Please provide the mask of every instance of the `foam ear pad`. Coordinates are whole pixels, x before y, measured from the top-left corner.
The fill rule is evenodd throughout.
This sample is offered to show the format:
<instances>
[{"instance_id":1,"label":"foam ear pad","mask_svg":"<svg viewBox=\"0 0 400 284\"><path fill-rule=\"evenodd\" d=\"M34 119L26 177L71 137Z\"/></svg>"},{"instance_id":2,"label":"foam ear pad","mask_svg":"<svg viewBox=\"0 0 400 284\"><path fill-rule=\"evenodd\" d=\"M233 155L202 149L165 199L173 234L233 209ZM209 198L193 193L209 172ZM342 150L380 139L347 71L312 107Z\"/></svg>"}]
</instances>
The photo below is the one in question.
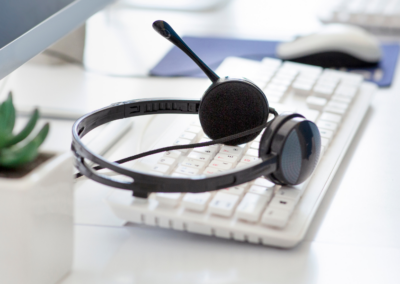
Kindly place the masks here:
<instances>
[{"instance_id":1,"label":"foam ear pad","mask_svg":"<svg viewBox=\"0 0 400 284\"><path fill-rule=\"evenodd\" d=\"M236 79L228 79L220 83L214 83L205 93L201 101L199 111L200 122L206 135L212 139L216 139L239 133L256 127L264 123L267 119L269 112L269 107L268 102L263 92L255 85L249 81ZM249 142L255 138L261 131L256 133L233 140L226 143L228 145L236 145Z\"/></svg>"}]
</instances>

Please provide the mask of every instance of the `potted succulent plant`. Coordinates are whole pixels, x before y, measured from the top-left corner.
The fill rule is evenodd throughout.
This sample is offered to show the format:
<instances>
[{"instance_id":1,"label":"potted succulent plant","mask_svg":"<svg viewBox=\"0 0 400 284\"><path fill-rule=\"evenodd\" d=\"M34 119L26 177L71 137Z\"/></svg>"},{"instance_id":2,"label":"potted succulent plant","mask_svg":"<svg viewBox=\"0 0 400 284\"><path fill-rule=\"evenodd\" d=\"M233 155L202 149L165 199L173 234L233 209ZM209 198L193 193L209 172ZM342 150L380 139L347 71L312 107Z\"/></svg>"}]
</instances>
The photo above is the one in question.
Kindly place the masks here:
<instances>
[{"instance_id":1,"label":"potted succulent plant","mask_svg":"<svg viewBox=\"0 0 400 284\"><path fill-rule=\"evenodd\" d=\"M8 97L0 106L0 275L1 283L14 284L54 284L69 271L72 263L73 239L73 198L72 194L73 174L72 158L70 154L39 153L38 149L46 137L49 131L49 124L45 124L36 134L32 136L40 113L36 109L24 128L17 134L13 133L16 115L10 92Z\"/></svg>"}]
</instances>

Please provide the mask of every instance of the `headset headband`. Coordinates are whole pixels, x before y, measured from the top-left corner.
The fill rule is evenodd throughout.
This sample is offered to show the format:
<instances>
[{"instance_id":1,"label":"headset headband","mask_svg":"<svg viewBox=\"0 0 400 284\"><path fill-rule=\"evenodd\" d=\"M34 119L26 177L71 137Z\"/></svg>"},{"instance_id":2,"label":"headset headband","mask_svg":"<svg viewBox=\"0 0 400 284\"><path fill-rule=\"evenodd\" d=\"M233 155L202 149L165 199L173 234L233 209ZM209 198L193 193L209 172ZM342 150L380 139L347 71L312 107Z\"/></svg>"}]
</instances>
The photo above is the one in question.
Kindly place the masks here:
<instances>
[{"instance_id":1,"label":"headset headband","mask_svg":"<svg viewBox=\"0 0 400 284\"><path fill-rule=\"evenodd\" d=\"M276 168L277 155L270 155L263 161L257 164L228 171L223 173L210 176L200 175L185 178L168 176L170 177L165 177L135 170L131 170L121 166L115 162L110 162L99 155L92 152L82 143L81 138L95 128L104 124L115 120L144 115L163 114L197 114L199 109L200 100L185 100L174 98L156 98L152 99L140 99L116 103L83 116L74 123L72 131L73 137L72 146L72 150L76 158L76 166L81 173L91 179L106 185L112 186L120 189L133 190L133 195L139 197L147 197L150 192L201 192L215 190L230 187L250 181L268 172L273 172ZM97 164L103 168L107 168L124 176L131 177L134 181L123 181L98 173L85 162L85 158Z\"/></svg>"}]
</instances>

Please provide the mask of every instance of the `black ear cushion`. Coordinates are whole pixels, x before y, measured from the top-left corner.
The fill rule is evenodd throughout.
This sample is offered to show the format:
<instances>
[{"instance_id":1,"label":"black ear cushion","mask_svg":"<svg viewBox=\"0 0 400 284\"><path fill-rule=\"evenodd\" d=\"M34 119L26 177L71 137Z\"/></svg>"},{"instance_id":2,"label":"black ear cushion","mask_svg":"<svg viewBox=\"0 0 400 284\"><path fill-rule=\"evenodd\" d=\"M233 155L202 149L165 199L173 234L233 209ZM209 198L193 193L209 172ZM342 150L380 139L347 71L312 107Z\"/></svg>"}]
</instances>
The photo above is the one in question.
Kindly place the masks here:
<instances>
[{"instance_id":1,"label":"black ear cushion","mask_svg":"<svg viewBox=\"0 0 400 284\"><path fill-rule=\"evenodd\" d=\"M206 135L212 139L216 139L239 133L256 127L264 123L267 119L269 112L269 107L266 97L260 89L250 82L239 80L234 80L226 81L220 84L212 85L206 92L201 101L199 111L200 122ZM227 145L236 145L249 142L255 138L260 132L243 137L238 138L227 143Z\"/></svg>"}]
</instances>

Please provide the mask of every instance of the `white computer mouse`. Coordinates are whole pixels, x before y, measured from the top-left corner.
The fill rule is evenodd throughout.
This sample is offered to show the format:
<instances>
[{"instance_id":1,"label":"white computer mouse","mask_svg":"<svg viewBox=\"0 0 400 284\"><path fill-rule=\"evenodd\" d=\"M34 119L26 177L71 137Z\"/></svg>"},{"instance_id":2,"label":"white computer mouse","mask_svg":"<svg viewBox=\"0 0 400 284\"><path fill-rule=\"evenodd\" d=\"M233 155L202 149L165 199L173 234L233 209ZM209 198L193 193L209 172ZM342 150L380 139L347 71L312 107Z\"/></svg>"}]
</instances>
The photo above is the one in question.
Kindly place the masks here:
<instances>
[{"instance_id":1,"label":"white computer mouse","mask_svg":"<svg viewBox=\"0 0 400 284\"><path fill-rule=\"evenodd\" d=\"M328 24L316 33L298 38L294 41L280 44L277 48L277 56L282 59L325 67L360 67L375 66L381 58L382 54L378 40L373 36L361 28L355 26L340 24Z\"/></svg>"}]
</instances>

